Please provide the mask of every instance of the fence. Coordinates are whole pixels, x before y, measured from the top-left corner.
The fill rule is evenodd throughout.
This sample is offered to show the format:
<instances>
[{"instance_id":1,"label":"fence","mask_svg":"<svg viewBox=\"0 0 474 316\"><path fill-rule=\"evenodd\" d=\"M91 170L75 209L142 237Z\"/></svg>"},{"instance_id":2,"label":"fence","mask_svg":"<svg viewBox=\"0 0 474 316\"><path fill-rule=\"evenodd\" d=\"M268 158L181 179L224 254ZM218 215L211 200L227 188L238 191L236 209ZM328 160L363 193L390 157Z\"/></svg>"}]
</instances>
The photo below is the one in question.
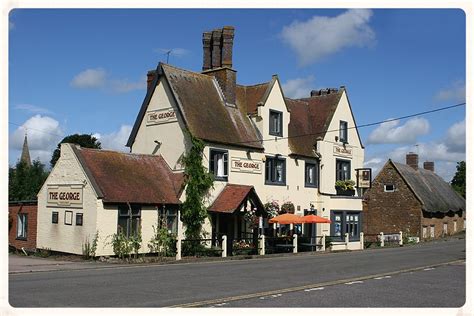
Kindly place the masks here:
<instances>
[{"instance_id":1,"label":"fence","mask_svg":"<svg viewBox=\"0 0 474 316\"><path fill-rule=\"evenodd\" d=\"M403 231L397 232L381 232L378 234L365 234L366 239L364 244L365 248L378 247L392 247L403 246Z\"/></svg>"}]
</instances>

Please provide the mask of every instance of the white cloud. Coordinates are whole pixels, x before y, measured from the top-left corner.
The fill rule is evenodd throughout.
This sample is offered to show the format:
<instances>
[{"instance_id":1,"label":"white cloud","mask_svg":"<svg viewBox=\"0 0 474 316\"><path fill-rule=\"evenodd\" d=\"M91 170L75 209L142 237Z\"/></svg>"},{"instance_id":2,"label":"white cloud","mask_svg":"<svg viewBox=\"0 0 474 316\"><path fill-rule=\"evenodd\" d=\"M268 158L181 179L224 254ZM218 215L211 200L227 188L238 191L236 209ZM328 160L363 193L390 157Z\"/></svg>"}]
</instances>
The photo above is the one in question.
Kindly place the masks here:
<instances>
[{"instance_id":1,"label":"white cloud","mask_svg":"<svg viewBox=\"0 0 474 316\"><path fill-rule=\"evenodd\" d=\"M114 80L110 82L111 89L115 92L122 93L130 92L130 91L142 89L146 87L146 77L145 75L142 79L136 82L130 82L126 79L122 80Z\"/></svg>"},{"instance_id":2,"label":"white cloud","mask_svg":"<svg viewBox=\"0 0 474 316\"><path fill-rule=\"evenodd\" d=\"M48 110L48 109L37 106L30 104L19 104L14 107L16 110L20 110L32 113L48 114L52 114L52 111Z\"/></svg>"},{"instance_id":3,"label":"white cloud","mask_svg":"<svg viewBox=\"0 0 474 316\"><path fill-rule=\"evenodd\" d=\"M375 33L369 25L369 22L372 15L372 11L367 9L350 9L335 17L315 16L309 20L304 22L296 21L283 28L281 35L284 41L297 53L301 65L306 65L319 60L327 56L349 47L359 47L370 46L375 43Z\"/></svg>"},{"instance_id":4,"label":"white cloud","mask_svg":"<svg viewBox=\"0 0 474 316\"><path fill-rule=\"evenodd\" d=\"M434 97L435 100L441 102L465 102L466 98L466 90L465 83L462 81L457 81L453 83L448 87L446 87L437 92L435 96Z\"/></svg>"},{"instance_id":5,"label":"white cloud","mask_svg":"<svg viewBox=\"0 0 474 316\"><path fill-rule=\"evenodd\" d=\"M60 142L64 135L58 121L48 116L35 115L27 120L24 124L16 129L10 136L10 141L9 145L11 150L16 153L21 152L23 145L24 137L26 131L28 136L28 143L31 160L38 159L48 167L53 152L59 142Z\"/></svg>"},{"instance_id":6,"label":"white cloud","mask_svg":"<svg viewBox=\"0 0 474 316\"><path fill-rule=\"evenodd\" d=\"M122 125L118 131L109 134L101 135L99 132L92 135L97 138L101 143L103 149L107 149L121 151L130 151L125 145L132 130L132 126L126 125Z\"/></svg>"},{"instance_id":7,"label":"white cloud","mask_svg":"<svg viewBox=\"0 0 474 316\"><path fill-rule=\"evenodd\" d=\"M373 169L373 175L374 177L389 158L396 162L406 164L406 154L411 151L419 154L419 167L423 167L423 161L435 161L435 172L447 181L451 180L456 170L456 163L466 159L465 148L465 137L465 120L452 125L446 133L446 136L434 141L426 143L420 143L415 146L404 146L396 148L387 153L381 153L368 157L364 165ZM455 143L456 139L460 142ZM460 139L464 140L464 144Z\"/></svg>"},{"instance_id":8,"label":"white cloud","mask_svg":"<svg viewBox=\"0 0 474 316\"><path fill-rule=\"evenodd\" d=\"M78 88L85 88L83 89L92 88L96 88L103 87L106 82L106 75L107 77L106 71L102 68L97 68L95 69L87 69L81 72L75 76L71 82L71 86Z\"/></svg>"},{"instance_id":9,"label":"white cloud","mask_svg":"<svg viewBox=\"0 0 474 316\"><path fill-rule=\"evenodd\" d=\"M427 134L430 128L429 122L423 118L414 118L409 120L403 125L399 125L400 121L398 120L381 123L376 129L372 131L367 140L367 144L405 144L416 143L418 137Z\"/></svg>"},{"instance_id":10,"label":"white cloud","mask_svg":"<svg viewBox=\"0 0 474 316\"><path fill-rule=\"evenodd\" d=\"M102 68L97 68L95 69L88 69L81 72L73 78L71 82L71 86L82 89L102 89L113 92L118 93L124 93L132 91L146 88L146 76L144 76L139 80L135 82L131 82L127 79L120 79L110 78L106 70Z\"/></svg>"},{"instance_id":11,"label":"white cloud","mask_svg":"<svg viewBox=\"0 0 474 316\"><path fill-rule=\"evenodd\" d=\"M291 79L282 84L282 88L286 97L293 98L297 98L308 97L310 96L310 92L313 86L314 80L314 76L310 75L310 76L303 78L299 78Z\"/></svg>"}]
</instances>

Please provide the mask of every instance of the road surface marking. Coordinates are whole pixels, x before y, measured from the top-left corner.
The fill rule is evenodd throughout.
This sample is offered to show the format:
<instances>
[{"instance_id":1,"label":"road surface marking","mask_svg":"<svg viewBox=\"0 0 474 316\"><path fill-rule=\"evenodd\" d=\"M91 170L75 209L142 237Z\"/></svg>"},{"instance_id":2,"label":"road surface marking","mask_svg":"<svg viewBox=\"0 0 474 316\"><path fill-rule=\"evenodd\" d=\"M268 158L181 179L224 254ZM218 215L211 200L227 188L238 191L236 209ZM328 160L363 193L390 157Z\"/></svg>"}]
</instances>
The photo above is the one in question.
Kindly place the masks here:
<instances>
[{"instance_id":1,"label":"road surface marking","mask_svg":"<svg viewBox=\"0 0 474 316\"><path fill-rule=\"evenodd\" d=\"M378 277L372 279L378 280L383 279L390 278L392 277L388 275L386 276Z\"/></svg>"},{"instance_id":2,"label":"road surface marking","mask_svg":"<svg viewBox=\"0 0 474 316\"><path fill-rule=\"evenodd\" d=\"M345 283L343 284L349 285L363 283L365 282L361 281L357 280L358 281L354 281Z\"/></svg>"},{"instance_id":3,"label":"road surface marking","mask_svg":"<svg viewBox=\"0 0 474 316\"><path fill-rule=\"evenodd\" d=\"M347 279L337 280L320 283L287 288L241 295L207 300L168 306L166 307L200 307L218 303L235 301L255 298L269 296L273 295L300 291L313 288L333 285L344 284L350 282L372 279L378 277L383 277L395 274L400 274L415 271L419 271L428 268L448 265L463 262L465 259L451 261L419 267L400 270L387 273L376 274Z\"/></svg>"},{"instance_id":4,"label":"road surface marking","mask_svg":"<svg viewBox=\"0 0 474 316\"><path fill-rule=\"evenodd\" d=\"M325 288L323 287L317 287L319 288L314 288L306 289L303 291L308 292L318 290L322 290Z\"/></svg>"},{"instance_id":5,"label":"road surface marking","mask_svg":"<svg viewBox=\"0 0 474 316\"><path fill-rule=\"evenodd\" d=\"M434 268L430 267L431 268L427 268L423 269L423 271L427 271L434 270Z\"/></svg>"}]
</instances>

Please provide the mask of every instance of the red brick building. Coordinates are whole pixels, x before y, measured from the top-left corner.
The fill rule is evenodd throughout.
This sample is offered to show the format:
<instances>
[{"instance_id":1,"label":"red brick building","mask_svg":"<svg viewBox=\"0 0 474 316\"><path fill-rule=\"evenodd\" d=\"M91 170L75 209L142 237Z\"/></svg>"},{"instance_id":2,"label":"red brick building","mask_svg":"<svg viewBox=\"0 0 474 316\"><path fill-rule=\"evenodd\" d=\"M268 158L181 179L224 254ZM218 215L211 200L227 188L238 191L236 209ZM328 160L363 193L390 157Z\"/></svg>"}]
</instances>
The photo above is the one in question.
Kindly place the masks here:
<instances>
[{"instance_id":1,"label":"red brick building","mask_svg":"<svg viewBox=\"0 0 474 316\"><path fill-rule=\"evenodd\" d=\"M373 181L372 186L364 195L363 209L364 217L364 233L368 235L377 234L381 232L388 233L395 233L401 231L411 237L418 237L422 240L450 235L465 229L465 200L452 189L450 185L434 172L434 162L424 162L424 169L418 168L418 154L409 153L406 157L407 165L388 160L378 175Z\"/></svg>"},{"instance_id":2,"label":"red brick building","mask_svg":"<svg viewBox=\"0 0 474 316\"><path fill-rule=\"evenodd\" d=\"M35 251L36 247L37 219L37 201L23 201L19 202L9 202L9 245L17 249L26 248L24 250Z\"/></svg>"}]
</instances>

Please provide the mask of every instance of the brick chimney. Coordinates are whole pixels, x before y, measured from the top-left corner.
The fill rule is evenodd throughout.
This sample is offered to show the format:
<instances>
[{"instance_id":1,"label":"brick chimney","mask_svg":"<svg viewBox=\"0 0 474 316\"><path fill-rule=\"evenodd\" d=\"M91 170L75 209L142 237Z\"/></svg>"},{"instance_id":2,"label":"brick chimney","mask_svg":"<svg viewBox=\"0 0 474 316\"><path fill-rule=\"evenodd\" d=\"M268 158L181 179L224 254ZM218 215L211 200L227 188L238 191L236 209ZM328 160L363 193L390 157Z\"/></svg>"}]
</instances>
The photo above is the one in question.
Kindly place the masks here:
<instances>
[{"instance_id":1,"label":"brick chimney","mask_svg":"<svg viewBox=\"0 0 474 316\"><path fill-rule=\"evenodd\" d=\"M203 32L203 73L215 77L223 93L226 104L235 105L236 95L235 97L236 83L236 71L232 69L232 54L234 34L234 26L225 26L221 29L216 29L211 32Z\"/></svg>"},{"instance_id":2,"label":"brick chimney","mask_svg":"<svg viewBox=\"0 0 474 316\"><path fill-rule=\"evenodd\" d=\"M426 161L423 163L423 167L426 171L427 170L434 172L434 162Z\"/></svg>"},{"instance_id":3,"label":"brick chimney","mask_svg":"<svg viewBox=\"0 0 474 316\"><path fill-rule=\"evenodd\" d=\"M152 83L155 77L156 72L155 70L151 70L147 72L147 90L149 90Z\"/></svg>"},{"instance_id":4,"label":"brick chimney","mask_svg":"<svg viewBox=\"0 0 474 316\"><path fill-rule=\"evenodd\" d=\"M411 152L406 155L406 164L416 170L418 170L418 154L416 154Z\"/></svg>"}]
</instances>

